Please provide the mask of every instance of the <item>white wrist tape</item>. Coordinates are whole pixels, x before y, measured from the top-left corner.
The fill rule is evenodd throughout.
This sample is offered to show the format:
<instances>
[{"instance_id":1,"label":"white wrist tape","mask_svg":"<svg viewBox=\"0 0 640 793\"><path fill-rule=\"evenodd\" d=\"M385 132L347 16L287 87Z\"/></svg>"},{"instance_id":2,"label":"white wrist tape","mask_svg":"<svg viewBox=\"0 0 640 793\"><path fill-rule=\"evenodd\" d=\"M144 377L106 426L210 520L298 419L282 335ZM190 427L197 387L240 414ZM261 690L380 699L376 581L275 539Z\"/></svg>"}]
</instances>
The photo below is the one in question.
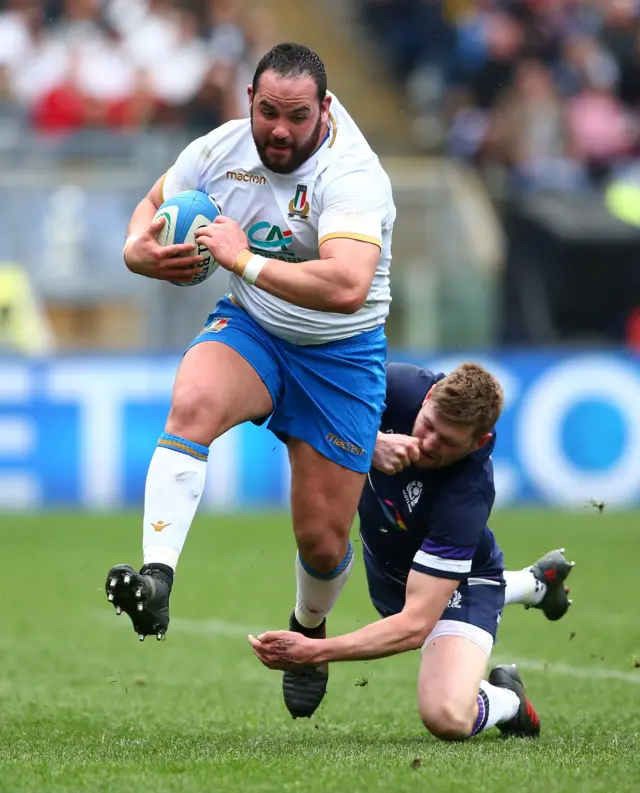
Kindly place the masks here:
<instances>
[{"instance_id":1,"label":"white wrist tape","mask_svg":"<svg viewBox=\"0 0 640 793\"><path fill-rule=\"evenodd\" d=\"M243 280L251 285L255 285L259 274L268 261L266 257L259 255L253 255L246 265L244 272L242 276Z\"/></svg>"},{"instance_id":2,"label":"white wrist tape","mask_svg":"<svg viewBox=\"0 0 640 793\"><path fill-rule=\"evenodd\" d=\"M259 274L268 261L268 258L258 255L253 254L246 249L240 252L233 265L233 271L245 281L251 285L255 285Z\"/></svg>"}]
</instances>

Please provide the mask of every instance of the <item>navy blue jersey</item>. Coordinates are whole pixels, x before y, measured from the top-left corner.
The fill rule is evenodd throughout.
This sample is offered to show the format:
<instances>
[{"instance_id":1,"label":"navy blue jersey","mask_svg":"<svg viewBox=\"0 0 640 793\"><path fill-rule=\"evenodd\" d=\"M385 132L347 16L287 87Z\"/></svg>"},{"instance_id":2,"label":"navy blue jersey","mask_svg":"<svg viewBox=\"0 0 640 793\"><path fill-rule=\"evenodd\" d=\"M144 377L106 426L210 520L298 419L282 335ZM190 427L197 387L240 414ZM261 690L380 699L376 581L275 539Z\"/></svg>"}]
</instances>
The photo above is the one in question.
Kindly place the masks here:
<instances>
[{"instance_id":1,"label":"navy blue jersey","mask_svg":"<svg viewBox=\"0 0 640 793\"><path fill-rule=\"evenodd\" d=\"M491 454L495 444L495 430L493 437L485 446L450 466L432 470L424 470L411 466L396 475L386 475L372 468L368 476L359 506L362 540L379 564L383 564L389 574L404 581L411 568L435 576L465 581L474 578L501 578L503 566L502 554L487 523L494 502L495 492ZM444 376L411 365L392 363L387 365L387 405L379 431L410 435L424 399L431 387Z\"/></svg>"}]
</instances>

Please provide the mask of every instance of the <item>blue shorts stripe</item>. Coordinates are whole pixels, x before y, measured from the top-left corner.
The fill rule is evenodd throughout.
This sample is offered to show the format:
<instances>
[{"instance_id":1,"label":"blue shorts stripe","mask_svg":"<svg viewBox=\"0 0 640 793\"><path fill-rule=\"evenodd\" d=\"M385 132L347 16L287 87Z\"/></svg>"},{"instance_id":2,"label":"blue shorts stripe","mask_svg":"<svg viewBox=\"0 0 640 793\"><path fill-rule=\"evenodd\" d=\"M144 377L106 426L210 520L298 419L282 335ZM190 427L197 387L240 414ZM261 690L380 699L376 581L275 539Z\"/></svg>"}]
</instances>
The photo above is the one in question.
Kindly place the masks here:
<instances>
[{"instance_id":1,"label":"blue shorts stripe","mask_svg":"<svg viewBox=\"0 0 640 793\"><path fill-rule=\"evenodd\" d=\"M307 564L299 553L298 557L303 568L310 576L319 580L331 580L341 575L351 562L354 554L351 542L349 542L347 552L343 560L337 568L327 573L321 573L316 571Z\"/></svg>"},{"instance_id":2,"label":"blue shorts stripe","mask_svg":"<svg viewBox=\"0 0 640 793\"><path fill-rule=\"evenodd\" d=\"M168 433L162 433L158 441L158 447L166 448L192 457L198 460L206 462L208 458L209 449L204 446Z\"/></svg>"}]
</instances>

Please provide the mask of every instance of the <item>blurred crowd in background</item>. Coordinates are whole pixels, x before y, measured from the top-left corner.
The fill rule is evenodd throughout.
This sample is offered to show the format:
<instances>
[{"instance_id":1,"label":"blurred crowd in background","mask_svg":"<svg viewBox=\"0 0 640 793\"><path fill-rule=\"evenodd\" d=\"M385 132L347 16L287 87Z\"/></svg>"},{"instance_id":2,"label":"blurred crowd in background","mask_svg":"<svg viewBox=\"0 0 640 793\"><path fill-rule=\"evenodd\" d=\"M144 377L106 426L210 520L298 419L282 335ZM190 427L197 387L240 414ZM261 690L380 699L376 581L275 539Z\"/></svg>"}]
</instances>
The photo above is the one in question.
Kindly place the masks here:
<instances>
[{"instance_id":1,"label":"blurred crowd in background","mask_svg":"<svg viewBox=\"0 0 640 793\"><path fill-rule=\"evenodd\" d=\"M407 105L415 115L422 148L467 159L488 173L495 169L507 174L515 186L579 191L602 180L614 167L623 166L640 151L640 2L636 0L357 0L361 20L386 55L392 74L406 87ZM97 126L118 129L154 125L187 127L199 133L247 112L246 87L259 57L275 42L276 22L270 10L237 0L0 0L0 105L2 114L21 115L37 131L56 133Z\"/></svg>"},{"instance_id":2,"label":"blurred crowd in background","mask_svg":"<svg viewBox=\"0 0 640 793\"><path fill-rule=\"evenodd\" d=\"M0 0L0 100L3 114L23 114L27 123L40 132L55 133L71 132L90 127L118 129L156 125L186 127L203 133L231 118L247 114L246 89L260 56L273 45L274 23L269 11L254 7L245 10L238 0Z\"/></svg>"},{"instance_id":3,"label":"blurred crowd in background","mask_svg":"<svg viewBox=\"0 0 640 793\"><path fill-rule=\"evenodd\" d=\"M230 119L249 115L246 91L260 57L278 40L297 36L324 55L330 82L360 124L377 152L415 158L392 171L398 218L394 246L394 307L388 333L393 343L434 348L467 344L555 344L561 341L624 343L640 349L640 270L637 266L640 237L640 0L61 0L0 0L0 202L11 210L0 216L0 259L25 265L50 305L64 298L93 318L92 301L129 297L131 284L120 258L121 235L136 199L174 159L186 142ZM188 338L183 301L174 292L166 296L177 322L148 320L144 344L169 345ZM92 230L98 220L119 231L94 250ZM87 340L86 326L73 319L65 336L57 322L57 338ZM36 234L32 226L34 211L42 223ZM423 275L418 292L412 267ZM116 337L102 334L105 347Z\"/></svg>"},{"instance_id":4,"label":"blurred crowd in background","mask_svg":"<svg viewBox=\"0 0 640 793\"><path fill-rule=\"evenodd\" d=\"M548 188L556 190L579 190L601 183L615 167L623 167L640 152L640 2L636 0L359 0L361 17L386 53L398 79L406 85L409 102L422 124L424 146L440 145L449 154L467 159L485 170L498 166L518 188Z\"/></svg>"}]
</instances>

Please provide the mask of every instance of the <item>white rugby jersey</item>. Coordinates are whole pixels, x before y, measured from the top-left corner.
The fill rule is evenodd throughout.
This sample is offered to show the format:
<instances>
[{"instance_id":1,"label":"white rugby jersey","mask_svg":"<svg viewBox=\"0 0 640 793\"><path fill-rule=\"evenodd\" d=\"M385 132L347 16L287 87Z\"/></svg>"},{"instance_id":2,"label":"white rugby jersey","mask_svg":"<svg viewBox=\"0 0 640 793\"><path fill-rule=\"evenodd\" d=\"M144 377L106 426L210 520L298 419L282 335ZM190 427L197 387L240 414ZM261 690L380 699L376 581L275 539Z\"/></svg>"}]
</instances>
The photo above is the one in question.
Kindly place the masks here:
<instances>
[{"instance_id":1,"label":"white rugby jersey","mask_svg":"<svg viewBox=\"0 0 640 793\"><path fill-rule=\"evenodd\" d=\"M273 173L262 164L254 144L249 119L228 122L187 146L167 173L163 185L163 201L183 191L196 189L213 196L224 214L238 222L247 235L251 251L266 257L295 262L319 259L319 244L330 238L348 238L372 242L381 248L379 263L367 300L359 311L351 315L323 312L298 307L245 282L234 274L230 274L230 287L234 298L268 332L297 344L317 344L349 337L384 323L390 304L389 272L391 259L391 238L395 212L389 178L357 126L336 98L332 97L329 135L318 151L295 172L285 175Z\"/></svg>"}]
</instances>

